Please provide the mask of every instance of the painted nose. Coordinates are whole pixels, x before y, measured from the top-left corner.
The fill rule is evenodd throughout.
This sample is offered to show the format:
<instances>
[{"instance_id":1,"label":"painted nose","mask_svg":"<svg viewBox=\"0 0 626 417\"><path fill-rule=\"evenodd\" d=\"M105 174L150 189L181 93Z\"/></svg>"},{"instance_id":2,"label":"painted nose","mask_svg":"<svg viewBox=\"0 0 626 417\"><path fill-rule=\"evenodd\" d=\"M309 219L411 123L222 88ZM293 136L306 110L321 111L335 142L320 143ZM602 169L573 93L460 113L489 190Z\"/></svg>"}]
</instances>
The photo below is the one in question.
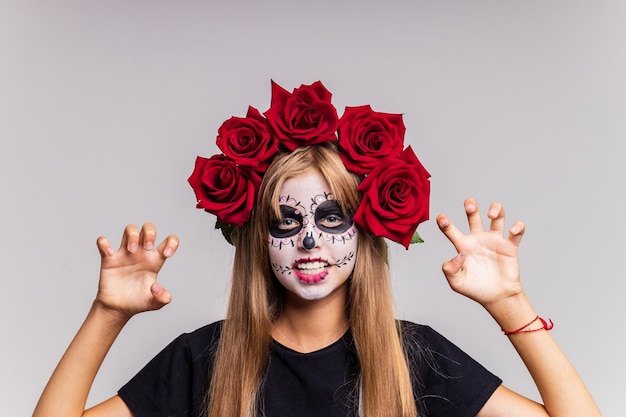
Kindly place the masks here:
<instances>
[{"instance_id":1,"label":"painted nose","mask_svg":"<svg viewBox=\"0 0 626 417\"><path fill-rule=\"evenodd\" d=\"M308 250L310 250L314 248L316 244L314 237L312 232L307 232L305 237L304 238L302 243L304 248Z\"/></svg>"}]
</instances>

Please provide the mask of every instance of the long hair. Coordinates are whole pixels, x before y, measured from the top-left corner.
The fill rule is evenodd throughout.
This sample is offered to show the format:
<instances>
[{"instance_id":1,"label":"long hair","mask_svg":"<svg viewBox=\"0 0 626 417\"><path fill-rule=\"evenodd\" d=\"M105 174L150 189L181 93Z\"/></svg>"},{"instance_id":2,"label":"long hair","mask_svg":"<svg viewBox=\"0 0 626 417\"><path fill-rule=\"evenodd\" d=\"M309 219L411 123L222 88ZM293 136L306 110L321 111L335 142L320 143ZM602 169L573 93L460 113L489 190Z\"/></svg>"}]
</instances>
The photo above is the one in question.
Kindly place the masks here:
<instances>
[{"instance_id":1,"label":"long hair","mask_svg":"<svg viewBox=\"0 0 626 417\"><path fill-rule=\"evenodd\" d=\"M253 417L258 414L259 392L268 364L271 340L271 326L280 313L285 291L270 270L268 248L269 220L279 216L278 195L284 182L310 168L319 170L343 209L355 212L359 203L357 188L360 178L346 170L332 142L298 149L292 152L279 154L264 175L251 220L234 234L236 247L229 304L213 368L208 396L208 417ZM384 240L359 229L356 263L349 287L347 311L360 368L359 415L370 417L417 417L410 375L399 329L395 319L388 268L387 246Z\"/></svg>"}]
</instances>

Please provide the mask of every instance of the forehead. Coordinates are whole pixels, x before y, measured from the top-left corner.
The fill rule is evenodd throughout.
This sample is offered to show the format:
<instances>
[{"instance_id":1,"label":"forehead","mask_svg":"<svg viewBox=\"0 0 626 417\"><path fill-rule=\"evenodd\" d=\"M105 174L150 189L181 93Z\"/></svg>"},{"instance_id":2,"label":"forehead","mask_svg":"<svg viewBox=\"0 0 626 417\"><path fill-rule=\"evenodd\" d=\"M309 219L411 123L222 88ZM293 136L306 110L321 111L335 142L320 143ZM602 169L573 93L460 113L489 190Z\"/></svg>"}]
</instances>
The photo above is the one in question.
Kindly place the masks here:
<instances>
[{"instance_id":1,"label":"forehead","mask_svg":"<svg viewBox=\"0 0 626 417\"><path fill-rule=\"evenodd\" d=\"M319 195L331 193L330 187L327 182L319 171L315 169L309 169L298 175L290 178L285 181L280 189L279 196L289 196L289 197L302 202L307 202Z\"/></svg>"}]
</instances>

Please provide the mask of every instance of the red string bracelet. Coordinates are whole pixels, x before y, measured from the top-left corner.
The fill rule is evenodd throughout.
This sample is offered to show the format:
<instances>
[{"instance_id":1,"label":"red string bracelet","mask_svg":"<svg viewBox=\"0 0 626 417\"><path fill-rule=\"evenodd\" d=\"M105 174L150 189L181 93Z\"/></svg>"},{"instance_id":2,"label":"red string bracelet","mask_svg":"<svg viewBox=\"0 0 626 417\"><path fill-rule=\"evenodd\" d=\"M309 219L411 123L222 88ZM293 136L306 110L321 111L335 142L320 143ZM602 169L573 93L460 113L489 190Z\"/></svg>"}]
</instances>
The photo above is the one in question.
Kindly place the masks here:
<instances>
[{"instance_id":1,"label":"red string bracelet","mask_svg":"<svg viewBox=\"0 0 626 417\"><path fill-rule=\"evenodd\" d=\"M513 330L507 330L501 329L506 336L514 334L533 332L541 330L549 330L553 329L554 325L553 321L550 319L548 319L549 323L545 320L539 316L536 316L533 320L521 327L517 329ZM537 320L540 320L543 326L535 329L531 329L523 330L525 329Z\"/></svg>"}]
</instances>

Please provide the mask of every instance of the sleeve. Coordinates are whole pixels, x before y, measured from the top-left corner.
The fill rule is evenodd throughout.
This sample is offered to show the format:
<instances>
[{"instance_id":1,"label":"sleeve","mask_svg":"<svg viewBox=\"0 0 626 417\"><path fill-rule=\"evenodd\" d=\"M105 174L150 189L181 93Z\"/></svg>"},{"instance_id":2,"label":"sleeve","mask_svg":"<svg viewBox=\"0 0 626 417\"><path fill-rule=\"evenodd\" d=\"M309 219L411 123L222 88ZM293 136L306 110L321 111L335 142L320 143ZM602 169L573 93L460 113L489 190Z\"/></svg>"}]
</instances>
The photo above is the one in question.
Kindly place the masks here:
<instances>
[{"instance_id":1,"label":"sleeve","mask_svg":"<svg viewBox=\"0 0 626 417\"><path fill-rule=\"evenodd\" d=\"M119 390L118 394L128 406L136 417L197 417L203 415L203 410L209 383L210 366L217 341L213 336L216 332L210 331L212 326L208 326L190 334L184 334L178 337L153 358L150 362Z\"/></svg>"},{"instance_id":2,"label":"sleeve","mask_svg":"<svg viewBox=\"0 0 626 417\"><path fill-rule=\"evenodd\" d=\"M490 372L458 347L430 327L410 323L405 326L405 342L410 365L414 379L414 389L418 406L422 416L433 417L453 416L464 417L474 417L501 384L502 380Z\"/></svg>"}]
</instances>

